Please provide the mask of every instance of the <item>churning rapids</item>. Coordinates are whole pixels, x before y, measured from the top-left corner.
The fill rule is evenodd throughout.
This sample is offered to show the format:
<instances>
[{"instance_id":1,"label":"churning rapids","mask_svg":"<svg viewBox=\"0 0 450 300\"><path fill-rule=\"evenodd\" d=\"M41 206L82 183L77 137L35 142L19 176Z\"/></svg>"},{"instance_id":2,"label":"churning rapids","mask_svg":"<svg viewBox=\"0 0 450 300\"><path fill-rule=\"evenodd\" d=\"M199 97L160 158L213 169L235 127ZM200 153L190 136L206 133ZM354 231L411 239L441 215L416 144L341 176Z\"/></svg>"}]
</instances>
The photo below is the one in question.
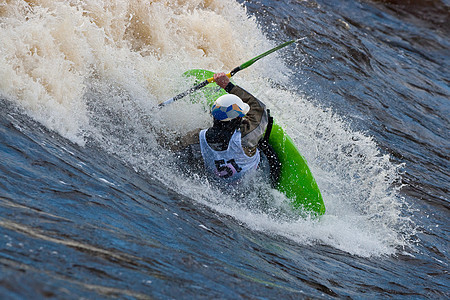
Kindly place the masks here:
<instances>
[{"instance_id":1,"label":"churning rapids","mask_svg":"<svg viewBox=\"0 0 450 300\"><path fill-rule=\"evenodd\" d=\"M0 3L0 299L158 298L193 299L406 298L450 298L449 261L449 212L450 100L450 5L448 1L295 0L170 0L150 1L128 0L8 0ZM225 193L203 180L179 172L174 154L158 144L158 131L175 140L191 129L210 126L212 117L201 105L180 101L158 110L154 106L193 85L181 75L185 70L199 68L226 72L282 42L304 36L303 40L264 58L235 76L234 81L263 101L303 153L322 192L327 211L320 219L304 219L290 212L285 197L257 179L246 183L241 195Z\"/></svg>"}]
</instances>

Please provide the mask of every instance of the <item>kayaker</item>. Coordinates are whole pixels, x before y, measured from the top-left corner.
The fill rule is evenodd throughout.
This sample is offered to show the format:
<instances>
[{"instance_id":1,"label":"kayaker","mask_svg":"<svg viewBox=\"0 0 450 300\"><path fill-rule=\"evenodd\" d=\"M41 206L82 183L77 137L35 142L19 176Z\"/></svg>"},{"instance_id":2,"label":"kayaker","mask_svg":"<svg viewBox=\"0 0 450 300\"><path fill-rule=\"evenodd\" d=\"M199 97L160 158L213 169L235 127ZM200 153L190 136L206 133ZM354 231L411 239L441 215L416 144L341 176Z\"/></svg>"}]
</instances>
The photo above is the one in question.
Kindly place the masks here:
<instances>
[{"instance_id":1,"label":"kayaker","mask_svg":"<svg viewBox=\"0 0 450 300\"><path fill-rule=\"evenodd\" d=\"M179 140L175 145L176 149L183 149L179 154L179 158L187 162L191 168L204 168L216 178L229 182L235 182L251 171L257 168L261 158L258 144L263 137L268 123L268 115L264 104L242 88L230 82L225 73L216 73L213 80L228 93L218 98L214 103L211 109L211 113L213 117L213 126L206 129L197 129L190 132Z\"/></svg>"}]
</instances>

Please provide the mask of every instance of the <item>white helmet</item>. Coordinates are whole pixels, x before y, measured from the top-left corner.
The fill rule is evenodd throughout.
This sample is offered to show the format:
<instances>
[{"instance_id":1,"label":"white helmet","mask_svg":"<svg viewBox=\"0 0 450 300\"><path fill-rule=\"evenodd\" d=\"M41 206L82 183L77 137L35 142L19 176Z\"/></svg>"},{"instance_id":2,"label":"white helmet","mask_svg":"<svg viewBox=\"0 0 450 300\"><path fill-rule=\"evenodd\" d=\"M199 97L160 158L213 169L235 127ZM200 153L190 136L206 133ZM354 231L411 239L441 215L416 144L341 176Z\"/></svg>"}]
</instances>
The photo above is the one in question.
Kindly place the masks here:
<instances>
[{"instance_id":1,"label":"white helmet","mask_svg":"<svg viewBox=\"0 0 450 300\"><path fill-rule=\"evenodd\" d=\"M211 112L214 118L221 121L228 121L238 117L242 117L246 115L250 109L250 106L242 101L239 97L233 94L226 94L219 97L214 103L211 109Z\"/></svg>"}]
</instances>

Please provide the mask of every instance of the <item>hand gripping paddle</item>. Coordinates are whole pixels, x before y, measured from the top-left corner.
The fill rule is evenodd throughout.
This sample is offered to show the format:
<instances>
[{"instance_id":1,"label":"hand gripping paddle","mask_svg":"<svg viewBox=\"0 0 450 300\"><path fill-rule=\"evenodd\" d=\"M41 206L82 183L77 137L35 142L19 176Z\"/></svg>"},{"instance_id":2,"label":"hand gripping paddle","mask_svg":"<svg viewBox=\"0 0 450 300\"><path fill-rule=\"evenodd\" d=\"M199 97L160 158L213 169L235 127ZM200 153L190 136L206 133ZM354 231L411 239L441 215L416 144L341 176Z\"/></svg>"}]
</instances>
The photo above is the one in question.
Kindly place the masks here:
<instances>
[{"instance_id":1,"label":"hand gripping paddle","mask_svg":"<svg viewBox=\"0 0 450 300\"><path fill-rule=\"evenodd\" d=\"M277 46L257 56L235 68L231 72L225 75L230 78L240 71L250 66L257 61L262 58L272 53L293 43L305 38L301 38L296 40L291 40ZM215 80L211 77L200 83L181 93L177 95L172 98L161 103L157 106L162 107L178 100L204 87Z\"/></svg>"}]
</instances>

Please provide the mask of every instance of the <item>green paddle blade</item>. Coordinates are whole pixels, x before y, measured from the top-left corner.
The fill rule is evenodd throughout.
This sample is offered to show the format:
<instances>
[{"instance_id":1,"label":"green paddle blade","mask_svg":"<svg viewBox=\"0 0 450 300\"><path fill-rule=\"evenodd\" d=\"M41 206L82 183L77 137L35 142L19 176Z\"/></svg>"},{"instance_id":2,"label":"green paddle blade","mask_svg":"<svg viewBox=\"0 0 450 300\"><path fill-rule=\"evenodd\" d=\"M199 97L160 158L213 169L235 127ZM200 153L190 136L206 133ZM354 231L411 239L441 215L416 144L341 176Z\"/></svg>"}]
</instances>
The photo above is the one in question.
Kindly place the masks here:
<instances>
[{"instance_id":1,"label":"green paddle blade","mask_svg":"<svg viewBox=\"0 0 450 300\"><path fill-rule=\"evenodd\" d=\"M250 66L257 61L262 58L276 51L293 43L297 41L295 40L291 40L271 49L244 63L239 66L239 69L242 70Z\"/></svg>"},{"instance_id":2,"label":"green paddle blade","mask_svg":"<svg viewBox=\"0 0 450 300\"><path fill-rule=\"evenodd\" d=\"M214 81L203 88L198 90L190 95L190 102L196 103L200 101L204 101L205 106L211 107L215 100L222 95L226 94L226 91L218 86ZM186 72L182 74L187 77L192 77L196 78L195 84L197 84L208 78L213 78L214 72L206 70L200 69L193 69Z\"/></svg>"}]
</instances>

